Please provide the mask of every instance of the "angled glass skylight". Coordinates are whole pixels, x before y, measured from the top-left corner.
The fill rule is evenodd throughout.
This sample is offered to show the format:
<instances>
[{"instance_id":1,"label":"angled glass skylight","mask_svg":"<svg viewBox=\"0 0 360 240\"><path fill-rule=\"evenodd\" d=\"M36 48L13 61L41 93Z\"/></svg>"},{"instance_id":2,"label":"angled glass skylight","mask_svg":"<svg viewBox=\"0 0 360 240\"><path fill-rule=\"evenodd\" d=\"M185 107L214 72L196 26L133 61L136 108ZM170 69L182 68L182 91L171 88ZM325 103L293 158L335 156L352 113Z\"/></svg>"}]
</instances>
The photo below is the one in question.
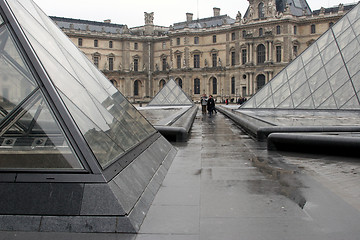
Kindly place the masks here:
<instances>
[{"instance_id":1,"label":"angled glass skylight","mask_svg":"<svg viewBox=\"0 0 360 240\"><path fill-rule=\"evenodd\" d=\"M16 21L20 27L19 31L24 37L22 44L26 43L25 49L36 54L32 58L37 60L41 67L35 70L43 72L34 75L28 66L32 65L28 60L24 60L22 53L18 50L4 21L0 17L0 47L1 51L0 66L1 73L0 80L0 103L1 111L0 122L1 130L0 137L3 144L0 149L0 156L12 148L15 150L16 144L25 141L30 155L41 150L45 153L49 149L45 146L50 145L63 155L61 162L66 160L67 164L54 163L51 168L83 168L73 151L70 142L74 142L74 138L84 140L100 165L105 168L117 160L123 155L153 135L156 131L152 126L125 98L67 37L38 7L32 0L8 0L7 3ZM15 167L34 168L50 167L50 164L36 164L34 159L34 165L29 164L7 165ZM8 139L12 134L16 134L15 145L6 144L4 139ZM66 119L71 119L65 123L58 120L60 114L67 114ZM36 142L46 141L44 146L34 147ZM32 136L31 141L23 136L25 132ZM74 137L71 141L67 140L70 136L69 130ZM23 126L26 121L33 122L28 126ZM36 82L41 82L40 87ZM39 136L35 134L42 132Z\"/></svg>"},{"instance_id":2,"label":"angled glass skylight","mask_svg":"<svg viewBox=\"0 0 360 240\"><path fill-rule=\"evenodd\" d=\"M293 61L240 108L305 109L331 109L354 110L360 109L360 63L360 5L358 4L315 42Z\"/></svg>"},{"instance_id":3,"label":"angled glass skylight","mask_svg":"<svg viewBox=\"0 0 360 240\"><path fill-rule=\"evenodd\" d=\"M166 106L185 105L192 105L193 103L186 94L176 82L172 79L170 79L158 93L148 105L149 106Z\"/></svg>"}]
</instances>

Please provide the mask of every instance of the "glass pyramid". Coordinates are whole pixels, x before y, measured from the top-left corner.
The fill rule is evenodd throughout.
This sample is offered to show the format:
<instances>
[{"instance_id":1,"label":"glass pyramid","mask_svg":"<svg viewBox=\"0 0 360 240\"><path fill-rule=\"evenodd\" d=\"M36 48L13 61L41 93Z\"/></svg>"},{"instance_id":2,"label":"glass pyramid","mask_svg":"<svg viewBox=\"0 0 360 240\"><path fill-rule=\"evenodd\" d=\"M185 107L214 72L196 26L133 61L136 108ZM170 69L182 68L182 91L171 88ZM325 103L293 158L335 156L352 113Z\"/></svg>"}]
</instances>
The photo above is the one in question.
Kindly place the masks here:
<instances>
[{"instance_id":1,"label":"glass pyramid","mask_svg":"<svg viewBox=\"0 0 360 240\"><path fill-rule=\"evenodd\" d=\"M359 99L360 88L360 5L358 4L315 42L276 76L240 108L273 109L308 109L331 110L360 110L360 97Z\"/></svg>"},{"instance_id":2,"label":"glass pyramid","mask_svg":"<svg viewBox=\"0 0 360 240\"><path fill-rule=\"evenodd\" d=\"M166 106L193 105L193 103L191 100L177 83L172 79L170 79L164 86L156 95L148 105L149 106Z\"/></svg>"},{"instance_id":3,"label":"glass pyramid","mask_svg":"<svg viewBox=\"0 0 360 240\"><path fill-rule=\"evenodd\" d=\"M32 0L9 0L2 3L2 7L10 8L13 15L9 14L0 17L0 114L0 169L64 169L83 169L90 171L89 163L83 158L91 156L104 169L156 133L155 129L93 65ZM5 20L13 17L16 21L18 29ZM10 157L20 153L22 157L14 159Z\"/></svg>"}]
</instances>

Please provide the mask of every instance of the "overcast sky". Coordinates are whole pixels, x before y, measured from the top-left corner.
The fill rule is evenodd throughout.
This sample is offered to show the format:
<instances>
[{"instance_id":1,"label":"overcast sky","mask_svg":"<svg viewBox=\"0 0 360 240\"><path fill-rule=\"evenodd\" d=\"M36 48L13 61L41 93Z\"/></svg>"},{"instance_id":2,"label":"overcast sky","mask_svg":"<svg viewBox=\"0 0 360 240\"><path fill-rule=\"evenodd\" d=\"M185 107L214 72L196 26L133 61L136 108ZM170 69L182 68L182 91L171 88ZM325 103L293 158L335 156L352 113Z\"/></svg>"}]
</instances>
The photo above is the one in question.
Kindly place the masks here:
<instances>
[{"instance_id":1,"label":"overcast sky","mask_svg":"<svg viewBox=\"0 0 360 240\"><path fill-rule=\"evenodd\" d=\"M45 0L34 0L47 15L52 16L72 18L95 21L102 21L106 19L111 19L112 23L125 24L129 27L132 27L144 25L144 12L154 12L154 24L161 26L169 26L174 23L186 21L186 12L194 13L194 19L199 18L205 18L213 16L213 8L217 7L221 9L221 15L226 14L234 19L239 10L243 16L248 8L248 0L151 0L125 0L63 0L59 1ZM336 6L340 3L348 4L349 3L356 3L359 1L349 0L308 0L307 2L312 10L316 10L322 7L329 7Z\"/></svg>"}]
</instances>

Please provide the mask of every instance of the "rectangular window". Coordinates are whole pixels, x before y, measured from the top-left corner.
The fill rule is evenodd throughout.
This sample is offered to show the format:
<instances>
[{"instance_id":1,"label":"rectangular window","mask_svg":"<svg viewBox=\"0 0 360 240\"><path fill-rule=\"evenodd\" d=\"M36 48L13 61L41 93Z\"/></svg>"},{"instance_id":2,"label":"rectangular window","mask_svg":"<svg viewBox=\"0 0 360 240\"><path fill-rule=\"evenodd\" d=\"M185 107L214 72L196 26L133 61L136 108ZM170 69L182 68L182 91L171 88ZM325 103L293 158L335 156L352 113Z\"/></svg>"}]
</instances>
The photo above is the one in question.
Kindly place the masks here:
<instances>
[{"instance_id":1,"label":"rectangular window","mask_svg":"<svg viewBox=\"0 0 360 240\"><path fill-rule=\"evenodd\" d=\"M165 71L166 71L167 67L167 63L166 58L163 58L162 61L162 70Z\"/></svg>"},{"instance_id":2,"label":"rectangular window","mask_svg":"<svg viewBox=\"0 0 360 240\"><path fill-rule=\"evenodd\" d=\"M231 80L231 94L235 94L235 77L232 77Z\"/></svg>"},{"instance_id":3,"label":"rectangular window","mask_svg":"<svg viewBox=\"0 0 360 240\"><path fill-rule=\"evenodd\" d=\"M282 27L278 26L276 28L276 34L279 34L277 35L281 34L281 28Z\"/></svg>"},{"instance_id":4,"label":"rectangular window","mask_svg":"<svg viewBox=\"0 0 360 240\"><path fill-rule=\"evenodd\" d=\"M113 48L113 41L109 41L109 48Z\"/></svg>"},{"instance_id":5,"label":"rectangular window","mask_svg":"<svg viewBox=\"0 0 360 240\"><path fill-rule=\"evenodd\" d=\"M181 67L181 55L177 55L176 57L177 67L179 70Z\"/></svg>"},{"instance_id":6,"label":"rectangular window","mask_svg":"<svg viewBox=\"0 0 360 240\"><path fill-rule=\"evenodd\" d=\"M213 43L216 43L217 41L217 36L215 35L213 35Z\"/></svg>"},{"instance_id":7,"label":"rectangular window","mask_svg":"<svg viewBox=\"0 0 360 240\"><path fill-rule=\"evenodd\" d=\"M99 57L96 56L92 59L94 60L94 64L98 69L99 67Z\"/></svg>"},{"instance_id":8,"label":"rectangular window","mask_svg":"<svg viewBox=\"0 0 360 240\"><path fill-rule=\"evenodd\" d=\"M109 70L112 71L113 71L114 61L114 59L113 58L109 58Z\"/></svg>"},{"instance_id":9,"label":"rectangular window","mask_svg":"<svg viewBox=\"0 0 360 240\"><path fill-rule=\"evenodd\" d=\"M194 56L194 68L200 68L200 55L196 54Z\"/></svg>"},{"instance_id":10,"label":"rectangular window","mask_svg":"<svg viewBox=\"0 0 360 240\"><path fill-rule=\"evenodd\" d=\"M163 42L162 45L162 49L166 49L166 42Z\"/></svg>"},{"instance_id":11,"label":"rectangular window","mask_svg":"<svg viewBox=\"0 0 360 240\"><path fill-rule=\"evenodd\" d=\"M247 60L247 49L242 49L242 64L246 64Z\"/></svg>"},{"instance_id":12,"label":"rectangular window","mask_svg":"<svg viewBox=\"0 0 360 240\"><path fill-rule=\"evenodd\" d=\"M195 80L194 78L194 94L200 94L200 79L196 78Z\"/></svg>"},{"instance_id":13,"label":"rectangular window","mask_svg":"<svg viewBox=\"0 0 360 240\"><path fill-rule=\"evenodd\" d=\"M217 67L217 54L215 53L213 54L212 55L212 67Z\"/></svg>"},{"instance_id":14,"label":"rectangular window","mask_svg":"<svg viewBox=\"0 0 360 240\"><path fill-rule=\"evenodd\" d=\"M231 40L234 41L236 40L236 36L235 32L232 32L231 35Z\"/></svg>"},{"instance_id":15,"label":"rectangular window","mask_svg":"<svg viewBox=\"0 0 360 240\"><path fill-rule=\"evenodd\" d=\"M294 35L297 35L297 26L294 26Z\"/></svg>"},{"instance_id":16,"label":"rectangular window","mask_svg":"<svg viewBox=\"0 0 360 240\"><path fill-rule=\"evenodd\" d=\"M236 65L236 61L235 52L231 52L231 66L235 66Z\"/></svg>"},{"instance_id":17,"label":"rectangular window","mask_svg":"<svg viewBox=\"0 0 360 240\"><path fill-rule=\"evenodd\" d=\"M94 40L94 47L98 47L98 40Z\"/></svg>"},{"instance_id":18,"label":"rectangular window","mask_svg":"<svg viewBox=\"0 0 360 240\"><path fill-rule=\"evenodd\" d=\"M181 41L180 38L177 38L176 41L177 45L180 45Z\"/></svg>"},{"instance_id":19,"label":"rectangular window","mask_svg":"<svg viewBox=\"0 0 360 240\"><path fill-rule=\"evenodd\" d=\"M79 47L83 45L83 39L82 38L78 38L78 45Z\"/></svg>"},{"instance_id":20,"label":"rectangular window","mask_svg":"<svg viewBox=\"0 0 360 240\"><path fill-rule=\"evenodd\" d=\"M282 50L281 46L276 46L276 62L281 62L282 60Z\"/></svg>"},{"instance_id":21,"label":"rectangular window","mask_svg":"<svg viewBox=\"0 0 360 240\"><path fill-rule=\"evenodd\" d=\"M135 42L134 45L134 50L138 50L138 43Z\"/></svg>"},{"instance_id":22,"label":"rectangular window","mask_svg":"<svg viewBox=\"0 0 360 240\"><path fill-rule=\"evenodd\" d=\"M199 37L194 37L194 44L199 44Z\"/></svg>"},{"instance_id":23,"label":"rectangular window","mask_svg":"<svg viewBox=\"0 0 360 240\"><path fill-rule=\"evenodd\" d=\"M313 23L313 25L311 25L311 34L315 34L316 32L316 27Z\"/></svg>"},{"instance_id":24,"label":"rectangular window","mask_svg":"<svg viewBox=\"0 0 360 240\"><path fill-rule=\"evenodd\" d=\"M137 72L138 72L139 62L139 60L138 59L134 59L134 71Z\"/></svg>"}]
</instances>

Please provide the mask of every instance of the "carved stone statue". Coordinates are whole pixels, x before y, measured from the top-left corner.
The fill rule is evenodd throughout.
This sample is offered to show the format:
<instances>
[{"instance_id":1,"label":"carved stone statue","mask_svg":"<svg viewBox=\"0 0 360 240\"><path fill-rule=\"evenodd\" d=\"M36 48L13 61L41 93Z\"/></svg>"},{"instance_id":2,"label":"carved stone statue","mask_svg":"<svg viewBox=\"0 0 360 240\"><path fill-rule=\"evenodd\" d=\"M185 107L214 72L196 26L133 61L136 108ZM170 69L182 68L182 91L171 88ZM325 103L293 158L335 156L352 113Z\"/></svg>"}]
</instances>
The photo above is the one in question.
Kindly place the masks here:
<instances>
[{"instance_id":1,"label":"carved stone statue","mask_svg":"<svg viewBox=\"0 0 360 240\"><path fill-rule=\"evenodd\" d=\"M154 12L149 13L145 12L144 11L145 19L145 25L153 25L154 17Z\"/></svg>"},{"instance_id":2,"label":"carved stone statue","mask_svg":"<svg viewBox=\"0 0 360 240\"><path fill-rule=\"evenodd\" d=\"M236 22L240 22L242 17L241 13L240 12L239 10L236 16Z\"/></svg>"}]
</instances>

